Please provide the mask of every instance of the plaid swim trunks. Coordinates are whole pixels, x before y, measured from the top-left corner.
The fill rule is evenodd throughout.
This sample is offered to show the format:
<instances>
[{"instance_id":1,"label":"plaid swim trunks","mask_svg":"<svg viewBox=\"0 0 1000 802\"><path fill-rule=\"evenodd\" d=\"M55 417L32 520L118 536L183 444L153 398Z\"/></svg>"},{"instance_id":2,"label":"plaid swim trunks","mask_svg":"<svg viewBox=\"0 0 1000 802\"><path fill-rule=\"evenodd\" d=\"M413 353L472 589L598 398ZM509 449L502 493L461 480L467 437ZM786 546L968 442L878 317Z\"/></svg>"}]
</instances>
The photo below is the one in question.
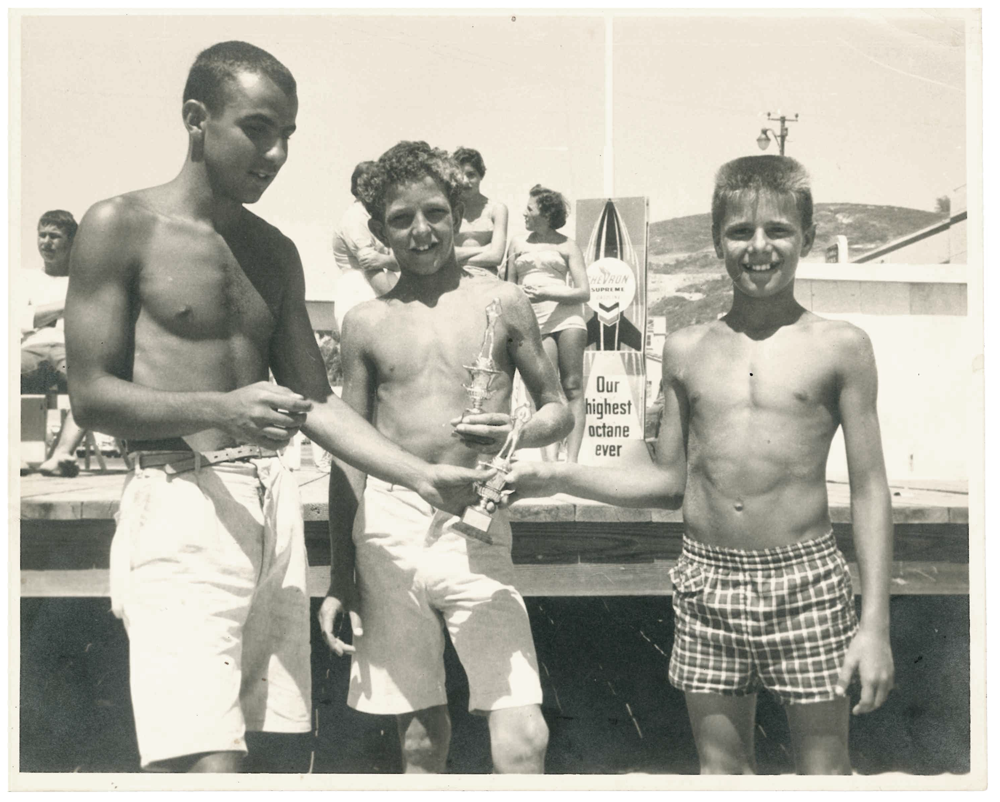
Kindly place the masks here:
<instances>
[{"instance_id":1,"label":"plaid swim trunks","mask_svg":"<svg viewBox=\"0 0 1000 802\"><path fill-rule=\"evenodd\" d=\"M709 546L684 536L682 553L670 576L674 585L675 638L669 667L669 682L682 691L742 696L767 688L784 704L831 701L847 649L858 627L852 583L847 565L832 532L821 538L771 549L750 551Z\"/></svg>"}]
</instances>

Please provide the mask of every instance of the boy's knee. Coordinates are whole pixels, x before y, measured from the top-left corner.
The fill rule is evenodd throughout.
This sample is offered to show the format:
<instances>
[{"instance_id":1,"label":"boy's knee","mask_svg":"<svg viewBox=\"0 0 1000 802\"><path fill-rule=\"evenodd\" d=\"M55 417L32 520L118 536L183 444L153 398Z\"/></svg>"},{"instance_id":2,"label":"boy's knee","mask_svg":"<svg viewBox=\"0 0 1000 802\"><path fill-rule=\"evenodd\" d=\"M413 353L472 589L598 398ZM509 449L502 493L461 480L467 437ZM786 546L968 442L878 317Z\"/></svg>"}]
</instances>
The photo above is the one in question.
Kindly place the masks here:
<instances>
[{"instance_id":1,"label":"boy's knee","mask_svg":"<svg viewBox=\"0 0 1000 802\"><path fill-rule=\"evenodd\" d=\"M410 769L417 768L431 772L442 772L447 759L450 737L450 721L445 713L440 715L436 710L433 714L410 718L399 722L400 743L405 766Z\"/></svg>"},{"instance_id":2,"label":"boy's knee","mask_svg":"<svg viewBox=\"0 0 1000 802\"><path fill-rule=\"evenodd\" d=\"M563 377L562 384L563 390L568 401L572 401L581 397L583 393L583 386L582 377L577 375L573 375Z\"/></svg>"},{"instance_id":3,"label":"boy's knee","mask_svg":"<svg viewBox=\"0 0 1000 802\"><path fill-rule=\"evenodd\" d=\"M549 730L540 709L526 715L506 719L502 726L494 727L491 736L491 747L495 768L499 771L516 770L520 767L540 766L544 760L549 738Z\"/></svg>"}]
</instances>

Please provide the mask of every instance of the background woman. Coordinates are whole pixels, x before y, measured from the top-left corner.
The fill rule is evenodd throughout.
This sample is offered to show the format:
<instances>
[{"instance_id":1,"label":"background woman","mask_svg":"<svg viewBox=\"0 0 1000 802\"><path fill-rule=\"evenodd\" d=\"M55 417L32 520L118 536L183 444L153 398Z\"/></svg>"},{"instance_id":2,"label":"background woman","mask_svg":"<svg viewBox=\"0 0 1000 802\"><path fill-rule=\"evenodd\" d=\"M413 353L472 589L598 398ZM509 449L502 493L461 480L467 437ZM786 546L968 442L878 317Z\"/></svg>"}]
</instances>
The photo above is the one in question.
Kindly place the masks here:
<instances>
[{"instance_id":1,"label":"background woman","mask_svg":"<svg viewBox=\"0 0 1000 802\"><path fill-rule=\"evenodd\" d=\"M387 292L396 284L399 269L389 249L376 239L368 228L369 215L359 197L359 184L376 163L365 160L356 166L351 176L351 192L355 199L343 216L333 236L333 254L339 273L334 313L338 327L342 327L344 317L351 308L365 301L373 299Z\"/></svg>"},{"instance_id":2,"label":"background woman","mask_svg":"<svg viewBox=\"0 0 1000 802\"><path fill-rule=\"evenodd\" d=\"M533 306L543 338L543 346L559 372L562 385L575 419L575 426L567 441L567 461L576 463L581 446L585 421L584 395L582 382L583 352L588 341L583 305L589 298L590 292L583 256L575 241L557 231L566 223L568 203L560 193L537 185L530 190L524 221L528 234L525 238L513 238L509 249L506 279L522 286Z\"/></svg>"},{"instance_id":3,"label":"background woman","mask_svg":"<svg viewBox=\"0 0 1000 802\"><path fill-rule=\"evenodd\" d=\"M452 155L461 168L468 185L461 197L464 207L463 220L456 241L456 255L460 264L483 269L495 275L503 261L506 247L508 209L503 203L491 200L481 193L480 184L486 171L482 155L472 148L459 147Z\"/></svg>"}]
</instances>

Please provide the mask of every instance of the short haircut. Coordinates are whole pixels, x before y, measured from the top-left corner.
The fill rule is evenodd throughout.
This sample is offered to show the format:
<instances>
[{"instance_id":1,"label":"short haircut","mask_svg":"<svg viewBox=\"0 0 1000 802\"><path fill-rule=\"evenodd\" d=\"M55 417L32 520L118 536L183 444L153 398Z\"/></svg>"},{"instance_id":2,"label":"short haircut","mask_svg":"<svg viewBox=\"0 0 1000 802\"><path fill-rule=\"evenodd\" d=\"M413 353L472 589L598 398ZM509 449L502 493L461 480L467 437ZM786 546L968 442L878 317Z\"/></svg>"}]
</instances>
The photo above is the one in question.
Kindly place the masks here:
<instances>
[{"instance_id":1,"label":"short haircut","mask_svg":"<svg viewBox=\"0 0 1000 802\"><path fill-rule=\"evenodd\" d=\"M482 156L479 151L471 148L459 147L453 152L452 157L460 166L469 165L474 168L481 178L485 176L486 170L485 164Z\"/></svg>"},{"instance_id":2,"label":"short haircut","mask_svg":"<svg viewBox=\"0 0 1000 802\"><path fill-rule=\"evenodd\" d=\"M374 220L384 222L386 198L393 187L420 181L430 176L439 186L448 198L450 206L454 209L465 186L465 180L458 165L446 151L432 147L423 141L401 141L381 155L372 171L360 179L359 188L364 205Z\"/></svg>"},{"instance_id":3,"label":"short haircut","mask_svg":"<svg viewBox=\"0 0 1000 802\"><path fill-rule=\"evenodd\" d=\"M44 213L40 218L38 222L38 227L45 225L51 225L57 227L64 233L68 240L72 241L75 236L78 226L74 217L70 212L63 210L51 210Z\"/></svg>"},{"instance_id":4,"label":"short haircut","mask_svg":"<svg viewBox=\"0 0 1000 802\"><path fill-rule=\"evenodd\" d=\"M224 86L229 81L233 81L238 73L247 72L268 77L288 96L296 94L296 82L288 69L269 53L258 47L242 41L228 41L213 45L200 53L191 67L184 90L183 100L197 100L203 102L210 113L216 114L224 108L225 102Z\"/></svg>"},{"instance_id":5,"label":"short haircut","mask_svg":"<svg viewBox=\"0 0 1000 802\"><path fill-rule=\"evenodd\" d=\"M359 162L352 173L351 180L351 193L356 198L360 198L359 191L359 181L375 167L376 162L369 160Z\"/></svg>"},{"instance_id":6,"label":"short haircut","mask_svg":"<svg viewBox=\"0 0 1000 802\"><path fill-rule=\"evenodd\" d=\"M550 227L555 230L565 226L569 209L569 204L561 193L541 186L537 183L529 192L530 197L535 198L539 212L546 218Z\"/></svg>"},{"instance_id":7,"label":"short haircut","mask_svg":"<svg viewBox=\"0 0 1000 802\"><path fill-rule=\"evenodd\" d=\"M802 165L790 157L771 155L757 155L735 159L723 165L717 172L712 202L712 232L714 241L718 241L727 203L732 200L743 200L749 197L755 198L762 192L793 197L800 215L800 222L803 232L813 225L813 202L808 174Z\"/></svg>"}]
</instances>

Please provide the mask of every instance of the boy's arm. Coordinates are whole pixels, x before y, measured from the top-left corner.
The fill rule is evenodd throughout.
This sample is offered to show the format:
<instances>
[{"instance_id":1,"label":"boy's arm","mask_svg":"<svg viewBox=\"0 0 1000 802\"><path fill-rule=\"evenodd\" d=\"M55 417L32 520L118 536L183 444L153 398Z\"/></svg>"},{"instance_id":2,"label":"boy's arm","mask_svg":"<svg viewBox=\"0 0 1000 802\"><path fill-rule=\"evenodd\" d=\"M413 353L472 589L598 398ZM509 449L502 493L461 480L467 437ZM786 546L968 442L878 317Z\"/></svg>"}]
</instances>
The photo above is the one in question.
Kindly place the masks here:
<instances>
[{"instance_id":1,"label":"boy's arm","mask_svg":"<svg viewBox=\"0 0 1000 802\"><path fill-rule=\"evenodd\" d=\"M75 419L82 428L93 429L127 439L155 439L178 437L213 428L224 430L242 442L252 442L270 449L285 446L300 414L309 409L310 402L289 390L262 382L230 392L175 392L140 386L131 381L134 340L135 282L140 259L131 244L143 240L146 232L145 212L133 210L121 198L95 204L83 218L75 239L65 317L65 331L70 397Z\"/></svg>"},{"instance_id":2,"label":"boy's arm","mask_svg":"<svg viewBox=\"0 0 1000 802\"><path fill-rule=\"evenodd\" d=\"M358 612L353 533L366 482L366 474L335 457L331 466L328 501L331 548L331 573L329 590L318 614L321 630L329 646L338 656L353 653L356 649L335 636L340 617L348 613L353 635L363 634L363 628ZM341 356L344 378L341 399L364 419L370 421L372 417L374 395L373 374L363 351L357 316L352 312L345 318L341 340Z\"/></svg>"},{"instance_id":3,"label":"boy's arm","mask_svg":"<svg viewBox=\"0 0 1000 802\"><path fill-rule=\"evenodd\" d=\"M313 334L306 309L303 271L295 246L287 240L286 268L288 277L280 321L271 342L271 367L277 382L304 396L312 405L301 428L310 439L335 456L365 473L413 489L435 507L458 513L477 500L472 484L492 474L481 469L469 469L448 465L430 465L388 440L367 421L332 392L318 345Z\"/></svg>"},{"instance_id":4,"label":"boy's arm","mask_svg":"<svg viewBox=\"0 0 1000 802\"><path fill-rule=\"evenodd\" d=\"M573 416L568 406L555 368L545 352L541 342L541 336L536 316L524 293L515 287L509 287L504 299L504 316L507 323L508 349L511 359L535 405L536 411L524 426L519 442L520 447L540 447L562 439L568 435L573 427Z\"/></svg>"},{"instance_id":5,"label":"boy's arm","mask_svg":"<svg viewBox=\"0 0 1000 802\"><path fill-rule=\"evenodd\" d=\"M493 225L494 226L490 243L477 254L471 256L466 263L475 266L493 268L499 268L502 264L506 247L506 241L508 218L508 211L505 205L499 202L494 205Z\"/></svg>"},{"instance_id":6,"label":"boy's arm","mask_svg":"<svg viewBox=\"0 0 1000 802\"><path fill-rule=\"evenodd\" d=\"M566 436L573 426L573 419L554 368L543 349L536 317L523 292L518 287L501 284L497 290L501 298L506 335L508 354L535 403L536 411L520 432L519 447L536 447L549 444ZM451 421L455 431L470 447L483 454L492 455L500 451L512 429L511 416L506 412L484 412L475 415L466 414Z\"/></svg>"},{"instance_id":7,"label":"boy's arm","mask_svg":"<svg viewBox=\"0 0 1000 802\"><path fill-rule=\"evenodd\" d=\"M583 466L578 464L518 462L508 477L508 484L516 487L515 498L552 495L559 492L624 507L657 507L676 509L681 506L686 482L686 457L688 422L688 405L686 392L678 374L678 366L682 363L684 346L681 338L674 335L665 342L662 365L663 411L656 446L655 461L648 467Z\"/></svg>"},{"instance_id":8,"label":"boy's arm","mask_svg":"<svg viewBox=\"0 0 1000 802\"><path fill-rule=\"evenodd\" d=\"M838 692L844 694L854 672L858 672L862 686L862 697L853 710L854 714L869 712L882 705L892 687L894 671L889 638L889 581L892 558L893 522L876 406L877 392L877 372L871 342L864 332L851 325L841 342L841 371L838 403L844 434L850 483L853 538L861 575L862 613L859 630L849 649L838 683Z\"/></svg>"}]
</instances>

